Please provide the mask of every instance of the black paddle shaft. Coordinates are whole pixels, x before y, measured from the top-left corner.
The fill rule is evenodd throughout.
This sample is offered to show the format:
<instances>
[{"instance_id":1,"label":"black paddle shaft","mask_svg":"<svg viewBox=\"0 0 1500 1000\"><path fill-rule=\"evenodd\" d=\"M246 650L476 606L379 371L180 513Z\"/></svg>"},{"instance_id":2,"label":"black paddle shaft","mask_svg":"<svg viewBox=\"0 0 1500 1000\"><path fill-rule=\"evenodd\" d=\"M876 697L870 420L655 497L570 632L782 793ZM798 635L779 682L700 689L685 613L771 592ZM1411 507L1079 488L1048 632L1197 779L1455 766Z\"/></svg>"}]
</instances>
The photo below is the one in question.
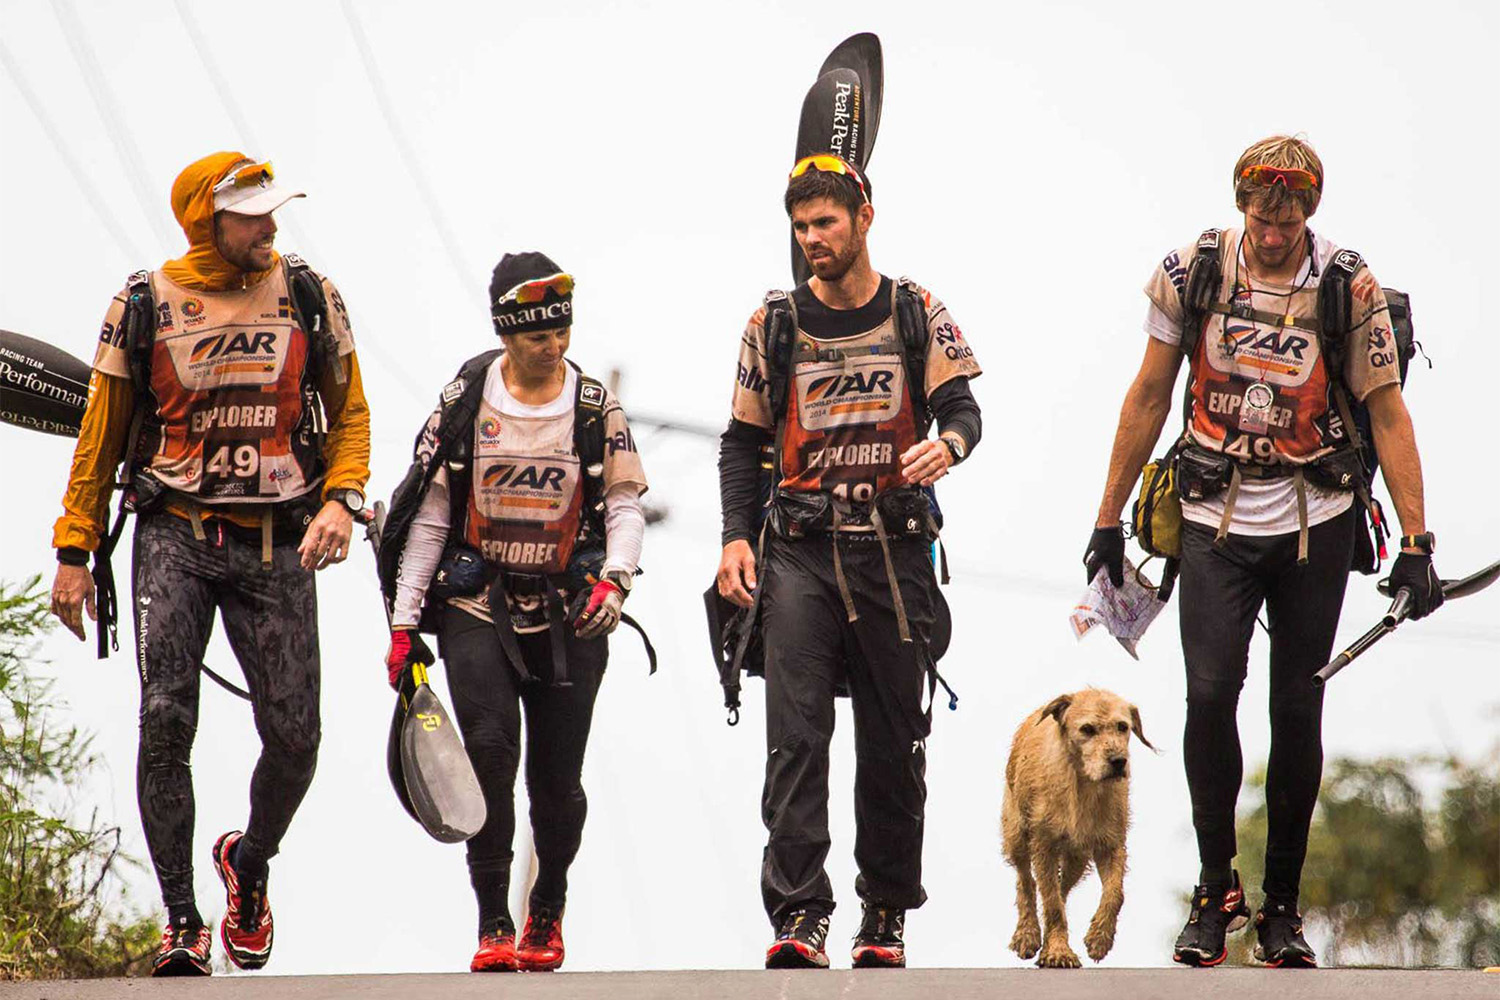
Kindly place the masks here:
<instances>
[{"instance_id":1,"label":"black paddle shaft","mask_svg":"<svg viewBox=\"0 0 1500 1000\"><path fill-rule=\"evenodd\" d=\"M1391 633L1408 616L1411 597L1410 591L1403 587L1398 593L1390 608L1379 623L1366 632L1328 664L1314 674L1311 680L1314 687L1321 687L1331 678L1383 637Z\"/></svg>"},{"instance_id":2,"label":"black paddle shaft","mask_svg":"<svg viewBox=\"0 0 1500 1000\"><path fill-rule=\"evenodd\" d=\"M1312 676L1311 683L1316 687L1321 687L1331 678L1383 637L1396 629L1409 615L1412 596L1407 587L1397 591L1390 607L1379 623L1364 634L1328 664ZM1483 590L1500 578L1500 560L1463 579L1440 581L1445 599L1458 599ZM1381 593L1389 593L1388 581L1382 580L1378 587Z\"/></svg>"}]
</instances>

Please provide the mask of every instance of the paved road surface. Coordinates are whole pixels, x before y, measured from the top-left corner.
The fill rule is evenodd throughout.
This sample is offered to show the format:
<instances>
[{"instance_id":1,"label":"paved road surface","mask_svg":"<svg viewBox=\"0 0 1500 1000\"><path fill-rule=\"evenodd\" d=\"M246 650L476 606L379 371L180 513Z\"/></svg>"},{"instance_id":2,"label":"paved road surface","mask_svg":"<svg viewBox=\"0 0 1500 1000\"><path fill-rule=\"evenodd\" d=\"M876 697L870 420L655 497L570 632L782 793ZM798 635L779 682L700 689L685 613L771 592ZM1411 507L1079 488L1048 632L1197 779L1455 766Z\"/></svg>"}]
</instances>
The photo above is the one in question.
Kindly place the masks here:
<instances>
[{"instance_id":1,"label":"paved road surface","mask_svg":"<svg viewBox=\"0 0 1500 1000\"><path fill-rule=\"evenodd\" d=\"M1497 1000L1500 996L1500 974L1471 971L1327 970L1300 972L1258 969L1057 970L952 970L791 972L721 971L499 975L411 975L312 977L239 976L197 980L106 980L0 984L0 1000L153 1000L157 998L208 998L226 1000L455 1000L507 998L562 1000L684 1000L701 997L760 1000L1058 1000L1200 1000L1207 992L1240 1000Z\"/></svg>"}]
</instances>

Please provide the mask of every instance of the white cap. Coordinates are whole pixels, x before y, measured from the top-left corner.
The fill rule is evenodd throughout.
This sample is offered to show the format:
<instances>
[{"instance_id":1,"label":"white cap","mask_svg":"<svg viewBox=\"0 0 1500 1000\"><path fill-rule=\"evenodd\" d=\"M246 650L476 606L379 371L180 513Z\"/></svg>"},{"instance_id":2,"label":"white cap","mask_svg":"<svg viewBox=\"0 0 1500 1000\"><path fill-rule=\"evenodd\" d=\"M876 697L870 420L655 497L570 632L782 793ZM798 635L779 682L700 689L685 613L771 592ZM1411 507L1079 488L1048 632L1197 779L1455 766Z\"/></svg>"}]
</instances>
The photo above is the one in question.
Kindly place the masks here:
<instances>
[{"instance_id":1,"label":"white cap","mask_svg":"<svg viewBox=\"0 0 1500 1000\"><path fill-rule=\"evenodd\" d=\"M249 216L261 216L273 212L293 198L305 197L305 192L291 191L277 187L272 179L263 174L256 183L231 184L214 193L214 211L228 211ZM239 172L237 168L230 176Z\"/></svg>"}]
</instances>

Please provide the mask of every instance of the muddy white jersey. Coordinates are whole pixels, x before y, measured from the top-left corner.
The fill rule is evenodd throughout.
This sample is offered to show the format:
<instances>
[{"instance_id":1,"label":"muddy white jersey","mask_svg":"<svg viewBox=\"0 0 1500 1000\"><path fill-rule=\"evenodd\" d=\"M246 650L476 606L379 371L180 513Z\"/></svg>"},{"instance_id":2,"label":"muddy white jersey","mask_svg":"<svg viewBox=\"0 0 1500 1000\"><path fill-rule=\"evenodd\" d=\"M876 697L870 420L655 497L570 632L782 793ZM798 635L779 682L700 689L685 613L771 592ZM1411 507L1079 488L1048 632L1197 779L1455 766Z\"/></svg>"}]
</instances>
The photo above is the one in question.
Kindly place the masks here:
<instances>
[{"instance_id":1,"label":"muddy white jersey","mask_svg":"<svg viewBox=\"0 0 1500 1000\"><path fill-rule=\"evenodd\" d=\"M580 387L577 372L568 365L563 389L551 403L533 406L516 401L505 387L500 358L490 366L475 422L466 538L488 561L514 573L554 574L565 570L579 531L584 493L579 457L574 448L575 401ZM641 493L647 487L642 464L622 408L606 392L604 400L605 443L603 493L623 484L634 484Z\"/></svg>"},{"instance_id":2,"label":"muddy white jersey","mask_svg":"<svg viewBox=\"0 0 1500 1000\"><path fill-rule=\"evenodd\" d=\"M1210 313L1206 316L1196 352L1189 362L1191 405L1188 433L1195 444L1253 463L1299 465L1314 461L1344 443L1343 425L1331 403L1329 377L1317 335L1300 325L1268 323L1253 317ZM1244 259L1241 229L1225 229L1220 244L1225 248L1218 302L1239 304L1264 315L1316 319L1319 283L1339 248L1310 232L1314 249L1290 284L1271 284L1251 277ZM1378 387L1400 381L1385 295L1367 266L1357 273L1352 285L1355 325L1347 335L1343 379L1353 397L1361 400ZM1265 481L1243 480L1229 530L1246 535L1274 535L1298 531L1295 483L1289 476ZM1150 336L1174 346L1182 343L1182 295L1196 242L1169 254L1154 271L1144 290L1151 302L1145 325ZM1353 499L1347 491L1322 490L1308 483L1308 525L1322 523L1347 510ZM1223 495L1205 501L1183 503L1184 518L1217 528L1223 513ZM1262 425L1249 426L1240 413L1246 392L1254 386L1272 397Z\"/></svg>"}]
</instances>

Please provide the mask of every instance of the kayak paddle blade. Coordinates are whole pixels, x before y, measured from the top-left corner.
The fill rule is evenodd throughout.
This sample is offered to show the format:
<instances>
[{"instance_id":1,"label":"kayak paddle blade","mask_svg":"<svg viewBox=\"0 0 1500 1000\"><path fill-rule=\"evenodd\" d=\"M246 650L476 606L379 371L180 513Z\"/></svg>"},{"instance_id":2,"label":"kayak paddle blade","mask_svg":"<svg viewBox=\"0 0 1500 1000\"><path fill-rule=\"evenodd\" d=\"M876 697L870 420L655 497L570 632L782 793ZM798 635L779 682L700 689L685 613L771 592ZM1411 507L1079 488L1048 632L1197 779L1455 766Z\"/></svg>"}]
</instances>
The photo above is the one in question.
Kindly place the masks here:
<instances>
[{"instance_id":1,"label":"kayak paddle blade","mask_svg":"<svg viewBox=\"0 0 1500 1000\"><path fill-rule=\"evenodd\" d=\"M51 344L9 331L0 330L0 363L16 376L0 379L0 420L21 427L67 437L78 437L87 397L91 370L89 365Z\"/></svg>"},{"instance_id":2,"label":"kayak paddle blade","mask_svg":"<svg viewBox=\"0 0 1500 1000\"><path fill-rule=\"evenodd\" d=\"M486 819L486 808L482 792L468 756L456 728L444 707L429 685L420 682L415 688L401 728L399 758L411 811L430 835L441 842L454 843L465 841L479 832Z\"/></svg>"}]
</instances>

